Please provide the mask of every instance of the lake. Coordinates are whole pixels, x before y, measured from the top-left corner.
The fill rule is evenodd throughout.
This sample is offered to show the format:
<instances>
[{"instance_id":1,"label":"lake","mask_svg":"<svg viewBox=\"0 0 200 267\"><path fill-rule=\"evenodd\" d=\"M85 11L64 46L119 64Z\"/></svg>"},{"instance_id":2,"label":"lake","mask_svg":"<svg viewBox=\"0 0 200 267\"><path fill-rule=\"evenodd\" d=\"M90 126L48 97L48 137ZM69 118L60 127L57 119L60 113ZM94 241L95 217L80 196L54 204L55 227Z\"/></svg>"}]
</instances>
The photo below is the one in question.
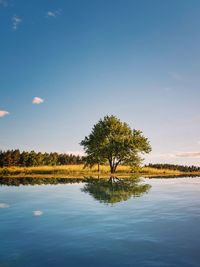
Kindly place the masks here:
<instances>
[{"instance_id":1,"label":"lake","mask_svg":"<svg viewBox=\"0 0 200 267\"><path fill-rule=\"evenodd\" d=\"M145 178L135 181L114 179L110 180L90 180L83 182L77 178L69 183L66 179L54 179L47 181L40 178L37 183L32 179L13 180L8 178L0 179L0 267L39 267L43 266L76 267L82 266L95 267L151 266L168 267L178 266L185 267L200 266L200 177L193 178L155 178L151 179Z\"/></svg>"}]
</instances>

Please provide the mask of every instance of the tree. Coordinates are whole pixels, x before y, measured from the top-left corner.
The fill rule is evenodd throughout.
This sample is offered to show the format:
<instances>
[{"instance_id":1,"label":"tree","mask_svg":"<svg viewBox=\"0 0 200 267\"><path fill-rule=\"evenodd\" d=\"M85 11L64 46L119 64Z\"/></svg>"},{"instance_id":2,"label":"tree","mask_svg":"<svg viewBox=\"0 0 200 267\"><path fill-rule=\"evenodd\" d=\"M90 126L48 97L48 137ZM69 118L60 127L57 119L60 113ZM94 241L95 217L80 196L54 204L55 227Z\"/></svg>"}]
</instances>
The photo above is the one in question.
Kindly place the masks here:
<instances>
[{"instance_id":1,"label":"tree","mask_svg":"<svg viewBox=\"0 0 200 267\"><path fill-rule=\"evenodd\" d=\"M39 152L37 153L34 151L29 152L25 152L25 151L21 152L17 149L18 150L10 150L4 151L0 150L0 167L19 166L28 167L33 166L54 165L78 164L82 164L84 161L83 157L82 157L78 155L77 156L70 154L71 155L65 154L59 154L55 152L53 153L43 153Z\"/></svg>"},{"instance_id":2,"label":"tree","mask_svg":"<svg viewBox=\"0 0 200 267\"><path fill-rule=\"evenodd\" d=\"M120 121L118 118L112 115L113 116L106 116L97 123L93 128L90 134L83 140L79 143L83 146L86 153L86 165L93 165L99 163L104 163L107 161L109 164L111 173L115 173L116 169L119 164L133 165L141 163L141 155L145 153L149 153L151 151L151 147L147 138L144 137L141 131L137 130L132 130L128 124Z\"/></svg>"}]
</instances>

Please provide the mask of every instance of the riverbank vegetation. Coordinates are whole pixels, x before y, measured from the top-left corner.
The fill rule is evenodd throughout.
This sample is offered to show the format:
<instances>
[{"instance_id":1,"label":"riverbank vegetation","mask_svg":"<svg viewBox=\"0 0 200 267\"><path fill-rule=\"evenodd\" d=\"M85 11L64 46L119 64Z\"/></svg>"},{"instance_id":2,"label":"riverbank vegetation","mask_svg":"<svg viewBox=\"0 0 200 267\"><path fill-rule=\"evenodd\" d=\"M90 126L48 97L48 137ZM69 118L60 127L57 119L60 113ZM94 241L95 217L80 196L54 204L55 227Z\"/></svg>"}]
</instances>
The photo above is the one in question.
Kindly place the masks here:
<instances>
[{"instance_id":1,"label":"riverbank vegetation","mask_svg":"<svg viewBox=\"0 0 200 267\"><path fill-rule=\"evenodd\" d=\"M73 177L81 178L91 176L109 177L110 173L110 165L105 163L100 165L98 170L98 164L94 164L93 166L89 166L85 167L85 158L80 156L70 154L48 153L43 153L39 152L37 153L33 151L29 152L21 152L18 150L10 150L6 151L0 151L0 177L17 177L52 178L56 177L61 178L65 177L68 178L75 178ZM194 166L186 166L170 164L148 164L141 168L134 168L134 166L121 165L119 164L116 172L116 176L122 177L126 177L131 175L136 174L143 176L165 176L188 175L200 175L200 167Z\"/></svg>"},{"instance_id":2,"label":"riverbank vegetation","mask_svg":"<svg viewBox=\"0 0 200 267\"><path fill-rule=\"evenodd\" d=\"M19 149L15 150L0 151L0 167L12 167L10 166L25 167L46 166L55 166L66 165L83 164L84 162L84 157L77 155L63 153L61 154L55 152L51 153L46 153L31 151L30 152L24 151L21 152Z\"/></svg>"},{"instance_id":3,"label":"riverbank vegetation","mask_svg":"<svg viewBox=\"0 0 200 267\"><path fill-rule=\"evenodd\" d=\"M60 177L71 178L75 177L80 178L91 176L96 176L105 177L110 175L110 166L106 165L100 166L100 169L98 173L98 165L94 165L91 169L90 167L84 168L84 164L77 165L73 165L53 166L46 166L24 167L16 167L18 166L6 167L0 168L0 177L31 177L38 178L43 177L47 178ZM115 175L121 177L126 177L132 175L137 174L141 176L169 176L188 175L193 174L200 175L200 171L191 171L193 172L168 169L160 169L152 167L143 167L139 169L135 172L131 167L127 166L119 165Z\"/></svg>"},{"instance_id":4,"label":"riverbank vegetation","mask_svg":"<svg viewBox=\"0 0 200 267\"><path fill-rule=\"evenodd\" d=\"M145 165L145 167L161 170L165 169L174 171L187 172L199 172L200 174L200 167L192 165L193 166L188 166L172 164L147 164L149 165Z\"/></svg>"}]
</instances>

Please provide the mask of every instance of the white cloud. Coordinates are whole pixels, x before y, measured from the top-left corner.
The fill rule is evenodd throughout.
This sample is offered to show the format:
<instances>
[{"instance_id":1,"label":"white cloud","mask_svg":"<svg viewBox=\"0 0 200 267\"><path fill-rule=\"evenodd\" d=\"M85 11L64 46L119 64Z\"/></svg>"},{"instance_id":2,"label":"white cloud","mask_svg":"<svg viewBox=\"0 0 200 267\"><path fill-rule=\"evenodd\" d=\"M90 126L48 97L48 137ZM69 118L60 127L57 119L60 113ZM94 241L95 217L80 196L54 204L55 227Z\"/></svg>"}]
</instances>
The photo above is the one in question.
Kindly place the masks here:
<instances>
[{"instance_id":1,"label":"white cloud","mask_svg":"<svg viewBox=\"0 0 200 267\"><path fill-rule=\"evenodd\" d=\"M83 151L65 151L66 154L70 154L78 156L78 155L81 156L85 156L85 152Z\"/></svg>"},{"instance_id":2,"label":"white cloud","mask_svg":"<svg viewBox=\"0 0 200 267\"><path fill-rule=\"evenodd\" d=\"M12 26L13 30L17 30L22 21L22 20L18 15L17 17L16 15L12 17Z\"/></svg>"},{"instance_id":3,"label":"white cloud","mask_svg":"<svg viewBox=\"0 0 200 267\"><path fill-rule=\"evenodd\" d=\"M155 153L157 154L151 153L149 156L152 158L167 158L165 159L170 158L200 158L200 152L190 152L186 151L188 152L182 152L166 153Z\"/></svg>"},{"instance_id":4,"label":"white cloud","mask_svg":"<svg viewBox=\"0 0 200 267\"><path fill-rule=\"evenodd\" d=\"M10 206L8 204L4 203L0 203L0 208L9 208Z\"/></svg>"},{"instance_id":5,"label":"white cloud","mask_svg":"<svg viewBox=\"0 0 200 267\"><path fill-rule=\"evenodd\" d=\"M9 115L9 112L7 111L0 110L0 117L5 117L3 116Z\"/></svg>"},{"instance_id":6,"label":"white cloud","mask_svg":"<svg viewBox=\"0 0 200 267\"><path fill-rule=\"evenodd\" d=\"M176 157L187 158L200 158L200 152L180 152L175 154Z\"/></svg>"},{"instance_id":7,"label":"white cloud","mask_svg":"<svg viewBox=\"0 0 200 267\"><path fill-rule=\"evenodd\" d=\"M36 216L42 216L43 214L43 212L39 210L35 210L37 211L33 211L33 215Z\"/></svg>"},{"instance_id":8,"label":"white cloud","mask_svg":"<svg viewBox=\"0 0 200 267\"><path fill-rule=\"evenodd\" d=\"M34 97L32 101L33 104L40 104L44 102L44 99L43 99L39 97Z\"/></svg>"},{"instance_id":9,"label":"white cloud","mask_svg":"<svg viewBox=\"0 0 200 267\"><path fill-rule=\"evenodd\" d=\"M149 156L153 158L161 158L172 157L170 158L174 157L174 154L170 153L150 153Z\"/></svg>"},{"instance_id":10,"label":"white cloud","mask_svg":"<svg viewBox=\"0 0 200 267\"><path fill-rule=\"evenodd\" d=\"M189 151L185 150L187 151L172 151L168 153L151 153L145 156L145 160L144 162L145 164L152 163L167 163L171 164L188 165L188 166L193 165L199 166L200 158L200 150L194 151Z\"/></svg>"},{"instance_id":11,"label":"white cloud","mask_svg":"<svg viewBox=\"0 0 200 267\"><path fill-rule=\"evenodd\" d=\"M55 18L60 15L61 11L59 8L58 10L52 11L48 11L47 13L47 17L50 17Z\"/></svg>"}]
</instances>

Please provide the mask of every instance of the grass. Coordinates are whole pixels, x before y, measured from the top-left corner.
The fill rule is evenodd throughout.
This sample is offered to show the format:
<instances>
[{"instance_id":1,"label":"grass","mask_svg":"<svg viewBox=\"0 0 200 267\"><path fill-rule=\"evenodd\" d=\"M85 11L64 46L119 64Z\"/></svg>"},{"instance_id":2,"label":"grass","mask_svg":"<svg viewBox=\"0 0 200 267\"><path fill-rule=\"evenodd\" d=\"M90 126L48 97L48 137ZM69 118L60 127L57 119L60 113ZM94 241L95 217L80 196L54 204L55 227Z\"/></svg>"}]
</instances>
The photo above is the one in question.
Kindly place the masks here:
<instances>
[{"instance_id":1,"label":"grass","mask_svg":"<svg viewBox=\"0 0 200 267\"><path fill-rule=\"evenodd\" d=\"M140 172L143 174L145 174L150 175L148 174L157 175L155 174L162 175L160 174L165 175L180 175L185 173L187 172L182 172L178 170L162 169L158 169L149 167L146 167L142 168Z\"/></svg>"},{"instance_id":2,"label":"grass","mask_svg":"<svg viewBox=\"0 0 200 267\"><path fill-rule=\"evenodd\" d=\"M0 176L21 176L25 177L36 176L59 177L64 176L69 177L80 177L94 175L98 175L98 170L96 165L92 168L84 168L84 165L63 165L61 166L48 166L26 167L16 167L0 168ZM117 174L125 174L130 173L131 169L127 166L119 166ZM110 170L109 166L101 166L100 170L100 174L106 175L110 175Z\"/></svg>"},{"instance_id":3,"label":"grass","mask_svg":"<svg viewBox=\"0 0 200 267\"><path fill-rule=\"evenodd\" d=\"M0 177L33 177L37 178L43 177L47 178L58 177L64 177L69 178L91 176L110 176L110 169L108 165L100 166L100 173L98 173L97 165L92 168L84 168L83 169L84 165L64 165L62 166L48 166L26 167L16 167L0 168ZM200 175L200 173L192 173L166 169L158 169L154 168L144 167L139 172L140 175L147 176L156 176L163 175L161 176L174 175L195 174ZM116 176L122 176L126 177L132 174L130 166L118 166L117 173L116 171Z\"/></svg>"}]
</instances>

